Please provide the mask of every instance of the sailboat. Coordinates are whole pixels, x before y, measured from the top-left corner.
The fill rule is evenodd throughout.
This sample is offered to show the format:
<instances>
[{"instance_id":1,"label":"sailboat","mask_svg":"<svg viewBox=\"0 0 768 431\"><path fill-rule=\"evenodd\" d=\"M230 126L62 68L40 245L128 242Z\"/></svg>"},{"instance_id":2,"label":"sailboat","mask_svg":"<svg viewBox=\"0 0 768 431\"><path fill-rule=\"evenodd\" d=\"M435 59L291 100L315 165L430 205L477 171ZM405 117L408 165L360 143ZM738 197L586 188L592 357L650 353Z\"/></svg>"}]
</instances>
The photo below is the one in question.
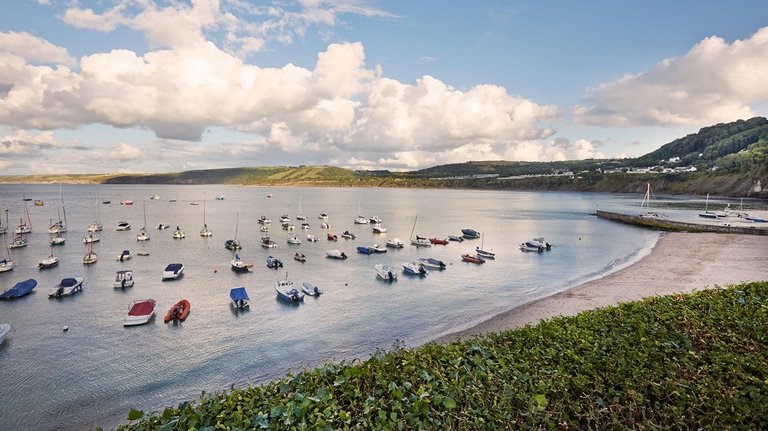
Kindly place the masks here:
<instances>
[{"instance_id":1,"label":"sailboat","mask_svg":"<svg viewBox=\"0 0 768 431\"><path fill-rule=\"evenodd\" d=\"M143 207L143 217L144 223L142 227L137 235L137 241L146 241L150 240L150 237L147 231L146 214L146 205L144 202Z\"/></svg>"},{"instance_id":2,"label":"sailboat","mask_svg":"<svg viewBox=\"0 0 768 431\"><path fill-rule=\"evenodd\" d=\"M26 216L26 221L22 218L20 218L20 223L15 230L15 234L27 234L32 232L32 227L27 204L26 205L26 200L22 200L23 204L24 213Z\"/></svg>"},{"instance_id":3,"label":"sailboat","mask_svg":"<svg viewBox=\"0 0 768 431\"><path fill-rule=\"evenodd\" d=\"M416 235L414 236L415 229L418 219L418 214L415 219L411 234L411 244L420 247L431 247L432 245L430 241L427 238Z\"/></svg>"},{"instance_id":4,"label":"sailboat","mask_svg":"<svg viewBox=\"0 0 768 431\"><path fill-rule=\"evenodd\" d=\"M7 209L4 210L6 217L6 222L4 227L0 218L0 235L5 235L7 231L8 223L8 216L9 210Z\"/></svg>"},{"instance_id":5,"label":"sailboat","mask_svg":"<svg viewBox=\"0 0 768 431\"><path fill-rule=\"evenodd\" d=\"M4 255L0 261L0 273L9 271L13 269L14 263L10 255L10 249L7 242L7 237L3 234L4 246Z\"/></svg>"},{"instance_id":6,"label":"sailboat","mask_svg":"<svg viewBox=\"0 0 768 431\"><path fill-rule=\"evenodd\" d=\"M231 269L234 271L239 273L244 272L249 272L253 266L253 264L247 264L243 262L238 253L236 246L233 250L233 257L231 261ZM234 242L237 243L237 235L239 224L239 212L236 219L236 224L235 237Z\"/></svg>"},{"instance_id":7,"label":"sailboat","mask_svg":"<svg viewBox=\"0 0 768 431\"><path fill-rule=\"evenodd\" d=\"M705 210L704 212L699 213L699 216L703 218L714 219L727 217L727 214L723 212L719 211L708 211L709 192L706 197Z\"/></svg>"},{"instance_id":8,"label":"sailboat","mask_svg":"<svg viewBox=\"0 0 768 431\"><path fill-rule=\"evenodd\" d=\"M296 218L298 220L306 220L306 216L302 213L302 197L300 196L298 211Z\"/></svg>"},{"instance_id":9,"label":"sailboat","mask_svg":"<svg viewBox=\"0 0 768 431\"><path fill-rule=\"evenodd\" d=\"M96 263L98 260L98 256L93 250L93 242L88 242L88 251L84 257L83 259L83 263L87 265Z\"/></svg>"},{"instance_id":10,"label":"sailboat","mask_svg":"<svg viewBox=\"0 0 768 431\"><path fill-rule=\"evenodd\" d=\"M39 261L38 268L40 270L51 268L59 264L59 258L54 255L53 250L53 246L51 246L51 253L49 256L44 258Z\"/></svg>"},{"instance_id":11,"label":"sailboat","mask_svg":"<svg viewBox=\"0 0 768 431\"><path fill-rule=\"evenodd\" d=\"M369 219L361 215L361 203L359 199L358 211L358 215L356 219L355 217L354 223L357 224L369 224Z\"/></svg>"},{"instance_id":12,"label":"sailboat","mask_svg":"<svg viewBox=\"0 0 768 431\"><path fill-rule=\"evenodd\" d=\"M200 232L200 236L203 237L211 237L212 235L212 230L207 226L206 219L206 202L204 198L203 203L204 210L203 213L204 217L203 219L204 223L203 227Z\"/></svg>"},{"instance_id":13,"label":"sailboat","mask_svg":"<svg viewBox=\"0 0 768 431\"><path fill-rule=\"evenodd\" d=\"M481 246L480 247L476 247L476 252L477 256L488 259L495 259L495 253L488 251L484 250L484 234L482 234L481 242Z\"/></svg>"},{"instance_id":14,"label":"sailboat","mask_svg":"<svg viewBox=\"0 0 768 431\"><path fill-rule=\"evenodd\" d=\"M59 234L61 233L56 232L50 232L49 228L49 232L51 233L51 237L49 243L51 246L55 246L64 245L66 241L66 239ZM54 238L54 233L59 233L55 236Z\"/></svg>"},{"instance_id":15,"label":"sailboat","mask_svg":"<svg viewBox=\"0 0 768 431\"><path fill-rule=\"evenodd\" d=\"M58 234L63 233L67 231L66 214L63 198L62 186L60 182L60 203L59 214L59 219L56 223L52 223L48 230L49 234ZM64 220L61 219L62 212L64 216Z\"/></svg>"},{"instance_id":16,"label":"sailboat","mask_svg":"<svg viewBox=\"0 0 768 431\"><path fill-rule=\"evenodd\" d=\"M644 198L641 204L641 209L646 207L646 211L639 214L640 218L666 218L666 215L652 211L650 206L651 194L651 190L650 183L647 183L647 190L645 194Z\"/></svg>"},{"instance_id":17,"label":"sailboat","mask_svg":"<svg viewBox=\"0 0 768 431\"><path fill-rule=\"evenodd\" d=\"M97 189L96 202L96 211L97 213L96 220L88 226L88 231L91 232L96 232L101 231L103 230L103 226L100 219L100 207L99 202L98 191Z\"/></svg>"}]
</instances>

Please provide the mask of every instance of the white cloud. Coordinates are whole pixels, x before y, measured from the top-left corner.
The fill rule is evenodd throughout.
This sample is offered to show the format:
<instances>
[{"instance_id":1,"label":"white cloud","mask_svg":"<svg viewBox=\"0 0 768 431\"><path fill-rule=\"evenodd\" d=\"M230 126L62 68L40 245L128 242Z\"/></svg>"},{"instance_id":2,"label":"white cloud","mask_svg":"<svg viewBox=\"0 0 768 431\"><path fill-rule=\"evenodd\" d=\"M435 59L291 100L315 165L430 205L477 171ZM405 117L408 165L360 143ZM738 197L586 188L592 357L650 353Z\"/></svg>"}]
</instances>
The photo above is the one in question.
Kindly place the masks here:
<instances>
[{"instance_id":1,"label":"white cloud","mask_svg":"<svg viewBox=\"0 0 768 431\"><path fill-rule=\"evenodd\" d=\"M146 158L143 151L139 148L128 144L123 142L121 142L113 149L109 153L109 157L112 161L121 162L145 159Z\"/></svg>"},{"instance_id":2,"label":"white cloud","mask_svg":"<svg viewBox=\"0 0 768 431\"><path fill-rule=\"evenodd\" d=\"M55 45L41 38L25 32L14 32L0 32L0 50L10 54L23 58L28 61L44 63L60 64L71 67L76 64L76 60L70 56L66 49Z\"/></svg>"},{"instance_id":3,"label":"white cloud","mask_svg":"<svg viewBox=\"0 0 768 431\"><path fill-rule=\"evenodd\" d=\"M614 82L602 84L587 94L584 106L577 107L574 112L575 119L583 124L596 125L627 126L650 125L701 125L747 118L756 115L749 104L768 100L768 38L768 26L759 30L749 38L729 43L715 36L704 39L683 56L662 61L649 71L634 75L627 75Z\"/></svg>"}]
</instances>

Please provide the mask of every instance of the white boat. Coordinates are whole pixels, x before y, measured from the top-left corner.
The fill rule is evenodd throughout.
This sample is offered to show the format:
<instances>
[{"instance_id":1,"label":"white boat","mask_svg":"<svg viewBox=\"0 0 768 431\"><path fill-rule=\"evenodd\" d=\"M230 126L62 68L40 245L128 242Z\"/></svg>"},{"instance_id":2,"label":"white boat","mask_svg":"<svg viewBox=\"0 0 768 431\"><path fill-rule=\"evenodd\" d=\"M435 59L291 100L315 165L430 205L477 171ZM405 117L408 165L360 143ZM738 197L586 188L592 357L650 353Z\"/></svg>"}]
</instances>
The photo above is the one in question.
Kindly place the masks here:
<instances>
[{"instance_id":1,"label":"white boat","mask_svg":"<svg viewBox=\"0 0 768 431\"><path fill-rule=\"evenodd\" d=\"M312 242L317 242L318 240L318 239L315 235L311 234L308 234L306 237L307 241Z\"/></svg>"},{"instance_id":2,"label":"white boat","mask_svg":"<svg viewBox=\"0 0 768 431\"><path fill-rule=\"evenodd\" d=\"M280 222L283 223L290 223L291 220L289 216L287 215L282 215L280 218Z\"/></svg>"},{"instance_id":3,"label":"white boat","mask_svg":"<svg viewBox=\"0 0 768 431\"><path fill-rule=\"evenodd\" d=\"M268 226L264 225L263 224L260 228L260 231L263 232L268 232Z\"/></svg>"},{"instance_id":4,"label":"white boat","mask_svg":"<svg viewBox=\"0 0 768 431\"><path fill-rule=\"evenodd\" d=\"M4 256L0 260L0 273L9 271L13 269L15 265L10 255L10 249L7 242L7 237L3 234L4 248Z\"/></svg>"},{"instance_id":5,"label":"white boat","mask_svg":"<svg viewBox=\"0 0 768 431\"><path fill-rule=\"evenodd\" d=\"M449 241L463 242L464 240L465 239L461 236L454 235L450 235L448 238Z\"/></svg>"},{"instance_id":6,"label":"white boat","mask_svg":"<svg viewBox=\"0 0 768 431\"><path fill-rule=\"evenodd\" d=\"M9 246L11 249L24 247L27 246L27 242L25 238L24 239L23 234L18 234L14 239Z\"/></svg>"},{"instance_id":7,"label":"white boat","mask_svg":"<svg viewBox=\"0 0 768 431\"><path fill-rule=\"evenodd\" d=\"M341 235L343 238L348 239L356 239L356 235L348 231L344 231Z\"/></svg>"},{"instance_id":8,"label":"white boat","mask_svg":"<svg viewBox=\"0 0 768 431\"><path fill-rule=\"evenodd\" d=\"M181 230L179 226L177 224L177 227L172 236L174 240L175 239L181 239L185 238L185 233Z\"/></svg>"},{"instance_id":9,"label":"white boat","mask_svg":"<svg viewBox=\"0 0 768 431\"><path fill-rule=\"evenodd\" d=\"M51 268L58 265L59 263L59 258L52 253L51 255L40 260L38 265L38 269L43 270L41 269L46 269Z\"/></svg>"},{"instance_id":10,"label":"white boat","mask_svg":"<svg viewBox=\"0 0 768 431\"><path fill-rule=\"evenodd\" d=\"M271 220L265 216L263 215L256 221L260 224L270 224L271 222Z\"/></svg>"},{"instance_id":11,"label":"white boat","mask_svg":"<svg viewBox=\"0 0 768 431\"><path fill-rule=\"evenodd\" d=\"M146 229L146 228L143 227L139 232L137 235L137 241L147 241L151 239Z\"/></svg>"},{"instance_id":12,"label":"white boat","mask_svg":"<svg viewBox=\"0 0 768 431\"><path fill-rule=\"evenodd\" d=\"M115 278L113 282L113 288L120 288L133 287L134 285L133 270L122 270L116 272Z\"/></svg>"},{"instance_id":13,"label":"white boat","mask_svg":"<svg viewBox=\"0 0 768 431\"><path fill-rule=\"evenodd\" d=\"M387 248L385 246L377 244L374 244L368 247L368 248L374 252L375 253L385 253L387 252Z\"/></svg>"},{"instance_id":14,"label":"white boat","mask_svg":"<svg viewBox=\"0 0 768 431\"><path fill-rule=\"evenodd\" d=\"M481 245L480 247L476 247L476 254L481 257L487 259L495 259L495 253L486 250L485 251L483 246L484 244L484 235L483 233L481 241Z\"/></svg>"},{"instance_id":15,"label":"white boat","mask_svg":"<svg viewBox=\"0 0 768 431\"><path fill-rule=\"evenodd\" d=\"M711 219L724 218L728 216L725 212L721 211L708 211L709 192L706 197L705 210L704 212L699 213L699 217Z\"/></svg>"},{"instance_id":16,"label":"white boat","mask_svg":"<svg viewBox=\"0 0 768 431\"><path fill-rule=\"evenodd\" d=\"M319 217L317 218L321 220L326 220L328 219L328 215L325 213L321 213Z\"/></svg>"},{"instance_id":17,"label":"white boat","mask_svg":"<svg viewBox=\"0 0 768 431\"><path fill-rule=\"evenodd\" d=\"M266 259L266 266L271 269L278 269L284 266L282 260L279 259L270 255Z\"/></svg>"},{"instance_id":18,"label":"white boat","mask_svg":"<svg viewBox=\"0 0 768 431\"><path fill-rule=\"evenodd\" d=\"M98 190L97 188L96 203L96 220L87 227L88 232L97 232L103 230L103 226L101 222L100 212L100 208L98 194Z\"/></svg>"},{"instance_id":19,"label":"white boat","mask_svg":"<svg viewBox=\"0 0 768 431\"><path fill-rule=\"evenodd\" d=\"M294 260L298 261L303 263L306 262L306 256L302 253L298 251L294 254Z\"/></svg>"},{"instance_id":20,"label":"white boat","mask_svg":"<svg viewBox=\"0 0 768 431\"><path fill-rule=\"evenodd\" d=\"M417 262L409 262L402 264L404 272L407 274L413 275L424 276L428 275L428 271L422 266Z\"/></svg>"},{"instance_id":21,"label":"white boat","mask_svg":"<svg viewBox=\"0 0 768 431\"><path fill-rule=\"evenodd\" d=\"M117 261L118 261L122 262L130 259L133 257L133 253L129 250L123 250L119 256L117 257Z\"/></svg>"},{"instance_id":22,"label":"white boat","mask_svg":"<svg viewBox=\"0 0 768 431\"><path fill-rule=\"evenodd\" d=\"M298 209L297 216L296 214L296 219L302 221L306 220L306 216L302 213L302 197L300 196L299 204Z\"/></svg>"},{"instance_id":23,"label":"white boat","mask_svg":"<svg viewBox=\"0 0 768 431\"><path fill-rule=\"evenodd\" d=\"M261 246L265 248L277 248L278 244L270 239L270 238L271 237L265 236L261 238Z\"/></svg>"},{"instance_id":24,"label":"white boat","mask_svg":"<svg viewBox=\"0 0 768 431\"><path fill-rule=\"evenodd\" d=\"M161 197L157 194L153 194L155 195L150 196L150 200L159 200L160 198Z\"/></svg>"},{"instance_id":25,"label":"white boat","mask_svg":"<svg viewBox=\"0 0 768 431\"><path fill-rule=\"evenodd\" d=\"M136 326L146 324L154 317L156 302L154 299L146 299L133 301L129 305L129 309L128 314L123 323L124 326Z\"/></svg>"},{"instance_id":26,"label":"white boat","mask_svg":"<svg viewBox=\"0 0 768 431\"><path fill-rule=\"evenodd\" d=\"M55 223L51 224L50 228L47 231L51 234L58 234L63 233L67 231L66 214L63 198L62 186L60 182L60 207L59 220ZM61 216L62 212L64 217L62 221Z\"/></svg>"},{"instance_id":27,"label":"white boat","mask_svg":"<svg viewBox=\"0 0 768 431\"><path fill-rule=\"evenodd\" d=\"M87 229L90 232L94 232L101 231L103 230L103 226L101 223L95 222L89 225Z\"/></svg>"},{"instance_id":28,"label":"white boat","mask_svg":"<svg viewBox=\"0 0 768 431\"><path fill-rule=\"evenodd\" d=\"M326 229L330 228L330 225L328 223L324 222L320 225L321 229Z\"/></svg>"},{"instance_id":29,"label":"white boat","mask_svg":"<svg viewBox=\"0 0 768 431\"><path fill-rule=\"evenodd\" d=\"M529 242L525 242L520 244L520 250L524 252L536 252L540 253L544 251L543 247L531 244Z\"/></svg>"},{"instance_id":30,"label":"white boat","mask_svg":"<svg viewBox=\"0 0 768 431\"><path fill-rule=\"evenodd\" d=\"M287 239L287 243L296 245L301 243L301 241L298 236L294 235L288 238Z\"/></svg>"},{"instance_id":31,"label":"white boat","mask_svg":"<svg viewBox=\"0 0 768 431\"><path fill-rule=\"evenodd\" d=\"M424 267L436 269L440 269L441 270L446 268L446 264L442 261L437 259L431 258L418 258L417 260L420 265Z\"/></svg>"},{"instance_id":32,"label":"white boat","mask_svg":"<svg viewBox=\"0 0 768 431\"><path fill-rule=\"evenodd\" d=\"M223 200L225 199L224 195L219 195L214 199L219 200Z\"/></svg>"},{"instance_id":33,"label":"white boat","mask_svg":"<svg viewBox=\"0 0 768 431\"><path fill-rule=\"evenodd\" d=\"M386 242L386 246L392 248L402 248L404 247L404 243L398 238L391 238L393 239L388 239Z\"/></svg>"},{"instance_id":34,"label":"white boat","mask_svg":"<svg viewBox=\"0 0 768 431\"><path fill-rule=\"evenodd\" d=\"M88 245L88 251L84 257L83 259L83 263L87 265L96 263L98 260L98 256L93 250L93 242L89 242Z\"/></svg>"},{"instance_id":35,"label":"white boat","mask_svg":"<svg viewBox=\"0 0 768 431\"><path fill-rule=\"evenodd\" d=\"M383 221L377 216L373 216L369 218L369 222L373 224L379 224Z\"/></svg>"},{"instance_id":36,"label":"white boat","mask_svg":"<svg viewBox=\"0 0 768 431\"><path fill-rule=\"evenodd\" d=\"M0 344L2 344L12 329L11 325L8 323L3 323L1 324L0 325Z\"/></svg>"},{"instance_id":37,"label":"white boat","mask_svg":"<svg viewBox=\"0 0 768 431\"><path fill-rule=\"evenodd\" d=\"M545 241L543 237L538 237L526 242L524 244L530 247L541 249L542 251L547 250L547 251L551 250L552 245L549 243Z\"/></svg>"},{"instance_id":38,"label":"white boat","mask_svg":"<svg viewBox=\"0 0 768 431\"><path fill-rule=\"evenodd\" d=\"M666 214L659 213L651 210L651 188L650 183L647 183L647 189L640 207L642 211L643 207L646 210L638 215L642 218L651 218L662 219L666 218Z\"/></svg>"},{"instance_id":39,"label":"white boat","mask_svg":"<svg viewBox=\"0 0 768 431\"><path fill-rule=\"evenodd\" d=\"M168 228L171 226L169 225L164 223L160 223L156 228L159 230L163 230Z\"/></svg>"},{"instance_id":40,"label":"white boat","mask_svg":"<svg viewBox=\"0 0 768 431\"><path fill-rule=\"evenodd\" d=\"M27 200L23 200L22 202L24 214L26 215L26 221L20 217L20 222L18 226L13 232L20 235L23 234L28 234L32 232L32 227L27 204L26 205Z\"/></svg>"},{"instance_id":41,"label":"white boat","mask_svg":"<svg viewBox=\"0 0 768 431\"><path fill-rule=\"evenodd\" d=\"M374 233L379 233L377 234L386 233L387 231L387 229L380 224L382 223L375 223L372 227L373 234Z\"/></svg>"},{"instance_id":42,"label":"white boat","mask_svg":"<svg viewBox=\"0 0 768 431\"><path fill-rule=\"evenodd\" d=\"M278 298L285 301L290 302L300 302L304 300L305 294L295 288L293 282L287 279L287 273L286 275L286 280L277 280L276 290Z\"/></svg>"},{"instance_id":43,"label":"white boat","mask_svg":"<svg viewBox=\"0 0 768 431\"><path fill-rule=\"evenodd\" d=\"M383 279L389 281L393 281L397 280L398 276L397 272L395 270L392 266L385 264L378 264L374 266L378 276Z\"/></svg>"},{"instance_id":44,"label":"white boat","mask_svg":"<svg viewBox=\"0 0 768 431\"><path fill-rule=\"evenodd\" d=\"M359 200L358 205L358 216L354 219L354 223L357 224L369 224L369 222L368 218L364 217L365 216L360 215L361 211L361 200Z\"/></svg>"},{"instance_id":45,"label":"white boat","mask_svg":"<svg viewBox=\"0 0 768 431\"><path fill-rule=\"evenodd\" d=\"M253 264L249 264L244 262L241 258L238 253L235 252L233 258L230 262L231 268L234 271L239 273L248 272L253 268Z\"/></svg>"},{"instance_id":46,"label":"white boat","mask_svg":"<svg viewBox=\"0 0 768 431\"><path fill-rule=\"evenodd\" d=\"M418 214L415 219L414 223L410 237L411 239L411 244L420 247L431 247L432 244L427 238L416 235L414 236L415 229L418 219Z\"/></svg>"},{"instance_id":47,"label":"white boat","mask_svg":"<svg viewBox=\"0 0 768 431\"><path fill-rule=\"evenodd\" d=\"M347 255L343 252L338 249L330 249L332 250L327 250L326 253L327 257L337 259L347 259Z\"/></svg>"},{"instance_id":48,"label":"white boat","mask_svg":"<svg viewBox=\"0 0 768 431\"><path fill-rule=\"evenodd\" d=\"M94 232L89 232L87 236L83 239L83 243L85 244L89 244L93 243L98 242L100 241L100 237L94 234Z\"/></svg>"},{"instance_id":49,"label":"white boat","mask_svg":"<svg viewBox=\"0 0 768 431\"><path fill-rule=\"evenodd\" d=\"M206 208L205 199L203 202L203 221L204 223L202 228L200 232L200 236L203 237L211 237L212 235L212 230L207 226L206 219Z\"/></svg>"},{"instance_id":50,"label":"white boat","mask_svg":"<svg viewBox=\"0 0 768 431\"><path fill-rule=\"evenodd\" d=\"M117 230L120 231L126 231L131 229L131 226L129 222L125 221L120 221L119 223L118 221Z\"/></svg>"},{"instance_id":51,"label":"white boat","mask_svg":"<svg viewBox=\"0 0 768 431\"><path fill-rule=\"evenodd\" d=\"M65 237L57 236L56 237L52 237L48 243L52 246L58 246L65 245L66 241Z\"/></svg>"},{"instance_id":52,"label":"white boat","mask_svg":"<svg viewBox=\"0 0 768 431\"><path fill-rule=\"evenodd\" d=\"M197 201L192 201L191 200L190 205L194 206L198 206L199 204L199 202Z\"/></svg>"},{"instance_id":53,"label":"white boat","mask_svg":"<svg viewBox=\"0 0 768 431\"><path fill-rule=\"evenodd\" d=\"M305 222L301 224L301 228L304 229L310 229L310 224Z\"/></svg>"},{"instance_id":54,"label":"white boat","mask_svg":"<svg viewBox=\"0 0 768 431\"><path fill-rule=\"evenodd\" d=\"M303 282L301 288L302 292L309 296L315 297L319 297L320 295L324 293L319 287L308 282Z\"/></svg>"},{"instance_id":55,"label":"white boat","mask_svg":"<svg viewBox=\"0 0 768 431\"><path fill-rule=\"evenodd\" d=\"M184 265L180 263L172 263L167 265L162 274L162 280L170 280L177 279L183 276Z\"/></svg>"},{"instance_id":56,"label":"white boat","mask_svg":"<svg viewBox=\"0 0 768 431\"><path fill-rule=\"evenodd\" d=\"M72 278L63 278L60 282L49 291L49 297L59 297L68 296L78 292L82 290L84 280L83 277L74 277Z\"/></svg>"}]
</instances>

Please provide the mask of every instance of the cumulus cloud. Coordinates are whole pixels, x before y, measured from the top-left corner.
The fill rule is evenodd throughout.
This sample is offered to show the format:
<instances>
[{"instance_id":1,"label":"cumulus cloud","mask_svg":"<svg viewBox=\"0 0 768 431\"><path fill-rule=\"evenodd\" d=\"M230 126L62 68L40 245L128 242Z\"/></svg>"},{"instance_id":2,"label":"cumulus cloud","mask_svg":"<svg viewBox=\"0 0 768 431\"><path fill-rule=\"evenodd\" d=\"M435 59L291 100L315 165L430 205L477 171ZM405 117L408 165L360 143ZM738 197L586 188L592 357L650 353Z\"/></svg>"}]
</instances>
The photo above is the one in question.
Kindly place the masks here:
<instances>
[{"instance_id":1,"label":"cumulus cloud","mask_svg":"<svg viewBox=\"0 0 768 431\"><path fill-rule=\"evenodd\" d=\"M140 160L145 158L144 152L139 148L123 142L119 144L109 152L109 158L114 161L121 162L137 160Z\"/></svg>"},{"instance_id":2,"label":"cumulus cloud","mask_svg":"<svg viewBox=\"0 0 768 431\"><path fill-rule=\"evenodd\" d=\"M649 71L634 75L627 75L614 82L601 84L587 94L584 105L577 107L574 112L575 119L583 124L594 125L627 126L658 125L669 126L709 124L754 116L751 104L768 100L768 37L768 26L759 30L749 38L729 43L721 38L713 36L702 40L683 56L662 61Z\"/></svg>"},{"instance_id":3,"label":"cumulus cloud","mask_svg":"<svg viewBox=\"0 0 768 431\"><path fill-rule=\"evenodd\" d=\"M71 67L76 64L76 60L70 56L66 49L55 45L41 38L25 32L14 32L0 32L0 51L23 58L27 61L45 63L60 64Z\"/></svg>"}]
</instances>

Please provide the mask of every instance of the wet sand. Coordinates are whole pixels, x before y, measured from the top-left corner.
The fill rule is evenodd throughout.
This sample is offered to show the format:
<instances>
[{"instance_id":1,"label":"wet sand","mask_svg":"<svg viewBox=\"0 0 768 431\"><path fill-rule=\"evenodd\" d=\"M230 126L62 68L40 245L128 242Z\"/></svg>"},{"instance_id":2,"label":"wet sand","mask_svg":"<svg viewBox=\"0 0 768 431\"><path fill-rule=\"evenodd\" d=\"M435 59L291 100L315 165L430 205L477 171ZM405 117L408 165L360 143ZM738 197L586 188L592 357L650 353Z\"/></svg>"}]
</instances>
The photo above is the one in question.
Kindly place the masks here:
<instances>
[{"instance_id":1,"label":"wet sand","mask_svg":"<svg viewBox=\"0 0 768 431\"><path fill-rule=\"evenodd\" d=\"M599 279L591 281L568 290L521 306L504 312L468 329L440 337L436 342L448 342L478 334L514 328L559 315L570 316L585 310L598 308L641 299L650 296L683 293L736 283L768 280L768 236L706 233L667 233L662 236L649 255L628 267Z\"/></svg>"}]
</instances>

